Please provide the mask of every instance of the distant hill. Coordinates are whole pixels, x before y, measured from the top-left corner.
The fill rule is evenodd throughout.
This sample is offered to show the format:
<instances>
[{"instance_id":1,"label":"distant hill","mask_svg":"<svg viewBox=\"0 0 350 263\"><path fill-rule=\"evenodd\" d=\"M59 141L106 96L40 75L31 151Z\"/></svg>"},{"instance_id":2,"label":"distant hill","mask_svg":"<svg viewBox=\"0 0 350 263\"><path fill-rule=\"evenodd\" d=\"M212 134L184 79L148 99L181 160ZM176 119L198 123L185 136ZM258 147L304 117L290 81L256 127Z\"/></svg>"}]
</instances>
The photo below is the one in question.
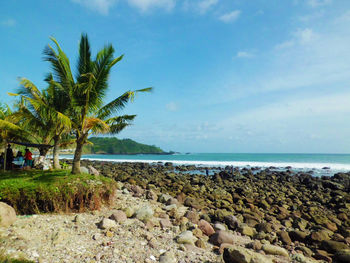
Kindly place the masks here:
<instances>
[{"instance_id":1,"label":"distant hill","mask_svg":"<svg viewBox=\"0 0 350 263\"><path fill-rule=\"evenodd\" d=\"M144 144L138 143L130 139L123 139L121 140L117 138L113 137L94 137L87 139L94 145L88 145L84 146L83 153L86 154L172 154L164 151L158 147Z\"/></svg>"}]
</instances>

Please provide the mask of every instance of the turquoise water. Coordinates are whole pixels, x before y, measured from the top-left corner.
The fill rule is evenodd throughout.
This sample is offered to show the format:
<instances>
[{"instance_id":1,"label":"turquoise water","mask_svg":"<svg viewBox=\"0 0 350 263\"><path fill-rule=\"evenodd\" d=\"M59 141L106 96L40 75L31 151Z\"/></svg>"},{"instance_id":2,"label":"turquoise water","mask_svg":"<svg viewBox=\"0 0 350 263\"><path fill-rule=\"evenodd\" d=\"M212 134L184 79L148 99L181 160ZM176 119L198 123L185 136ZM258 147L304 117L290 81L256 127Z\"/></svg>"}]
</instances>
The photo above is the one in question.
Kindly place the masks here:
<instances>
[{"instance_id":1,"label":"turquoise water","mask_svg":"<svg viewBox=\"0 0 350 263\"><path fill-rule=\"evenodd\" d=\"M242 167L250 166L267 167L271 166L284 168L288 166L299 169L320 169L327 167L333 170L346 171L350 171L350 154L261 154L239 153L192 153L188 154L162 155L84 155L83 159L120 162L124 161L131 162L171 162L175 164L189 164L215 166L221 166L230 165ZM73 156L65 156L70 158Z\"/></svg>"}]
</instances>

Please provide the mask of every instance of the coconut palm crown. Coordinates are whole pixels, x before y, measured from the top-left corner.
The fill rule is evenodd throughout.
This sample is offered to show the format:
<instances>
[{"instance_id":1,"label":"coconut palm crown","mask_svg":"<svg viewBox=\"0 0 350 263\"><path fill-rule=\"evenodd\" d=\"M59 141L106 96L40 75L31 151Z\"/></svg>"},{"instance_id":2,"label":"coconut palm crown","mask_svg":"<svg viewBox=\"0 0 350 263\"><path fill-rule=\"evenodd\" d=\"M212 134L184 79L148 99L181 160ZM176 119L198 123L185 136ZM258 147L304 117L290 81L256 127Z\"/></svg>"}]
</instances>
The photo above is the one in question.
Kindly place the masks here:
<instances>
[{"instance_id":1,"label":"coconut palm crown","mask_svg":"<svg viewBox=\"0 0 350 263\"><path fill-rule=\"evenodd\" d=\"M137 115L117 115L128 103L134 99L136 93L141 92L149 92L153 88L149 88L125 92L121 95L107 104L103 104L109 84L108 80L112 67L122 60L124 55L114 58L114 49L112 45L108 45L101 49L93 59L91 53L90 46L87 35L83 34L80 41L77 68L75 76L72 72L69 59L63 51L57 41L53 37L49 38L54 42L55 48L49 45L44 49L44 60L48 61L51 65L53 73L51 83L54 86L65 93L66 103L66 112L71 120L72 126L72 131L76 139L76 148L73 161L72 174L80 173L80 162L83 146L87 141L89 134L116 134L132 123L131 122Z\"/></svg>"}]
</instances>

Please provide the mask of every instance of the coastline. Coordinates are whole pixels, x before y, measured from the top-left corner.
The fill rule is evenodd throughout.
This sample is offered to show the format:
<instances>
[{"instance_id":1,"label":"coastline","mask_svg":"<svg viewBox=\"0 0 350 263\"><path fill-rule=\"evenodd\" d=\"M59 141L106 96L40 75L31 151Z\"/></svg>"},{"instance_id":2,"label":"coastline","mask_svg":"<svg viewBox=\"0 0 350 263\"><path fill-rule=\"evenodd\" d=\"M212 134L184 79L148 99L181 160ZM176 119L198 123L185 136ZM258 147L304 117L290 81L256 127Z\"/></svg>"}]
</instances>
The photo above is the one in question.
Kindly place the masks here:
<instances>
[{"instance_id":1,"label":"coastline","mask_svg":"<svg viewBox=\"0 0 350 263\"><path fill-rule=\"evenodd\" d=\"M193 262L232 263L237 261L229 261L238 254L256 259L250 262L302 262L307 263L334 262L346 262L350 255L350 173L339 173L332 176L314 177L311 173L286 169L282 171L271 168L206 167L191 165L175 165L171 162L161 163L92 161L82 160L81 164L85 167L93 166L100 172L100 176L108 177L117 181L118 187L114 206L106 207L100 211L96 211L74 215L39 215L21 218L5 234L8 241L4 247L9 251L16 249L23 252L32 259L36 260L40 257L48 262L63 262L62 260L86 262L110 262L117 256L121 256L121 262ZM149 214L147 218L139 217L138 213L142 215ZM65 159L66 163L71 164L72 160ZM209 176L205 175L207 168L210 172ZM104 222L111 225L103 227ZM83 240L83 249L79 243ZM27 233L38 233L31 236ZM30 239L30 245L26 245Z\"/></svg>"},{"instance_id":2,"label":"coastline","mask_svg":"<svg viewBox=\"0 0 350 263\"><path fill-rule=\"evenodd\" d=\"M349 159L342 162L330 162L324 161L320 162L319 160L313 161L306 160L297 162L281 160L282 161L258 161L250 160L252 161L220 160L202 160L204 159L200 154L196 155L189 155L185 154L179 155L164 155L168 158L159 158L163 155L142 154L134 155L116 155L86 154L82 156L82 160L110 162L114 162L118 163L122 162L139 163L166 163L170 162L175 165L195 165L199 167L205 166L212 167L219 167L223 168L227 166L232 166L242 168L250 168L254 167L263 168L276 168L282 171L290 169L300 171L305 171L312 170L320 174L329 174L331 175L338 172L346 172L350 171L350 155L343 155ZM72 159L74 155L60 155L60 159ZM135 158L130 158L132 156Z\"/></svg>"}]
</instances>

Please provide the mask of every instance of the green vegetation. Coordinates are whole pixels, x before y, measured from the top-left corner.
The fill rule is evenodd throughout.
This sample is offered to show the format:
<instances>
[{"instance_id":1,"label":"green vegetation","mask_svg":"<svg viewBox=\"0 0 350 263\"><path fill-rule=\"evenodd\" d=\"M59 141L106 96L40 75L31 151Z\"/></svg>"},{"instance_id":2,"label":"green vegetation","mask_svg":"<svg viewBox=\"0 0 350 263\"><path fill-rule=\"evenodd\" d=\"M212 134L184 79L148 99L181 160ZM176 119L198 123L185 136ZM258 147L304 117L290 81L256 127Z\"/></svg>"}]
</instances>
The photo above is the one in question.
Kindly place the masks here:
<instances>
[{"instance_id":1,"label":"green vegetation","mask_svg":"<svg viewBox=\"0 0 350 263\"><path fill-rule=\"evenodd\" d=\"M34 263L34 261L23 259L25 258L20 257L15 259L6 255L5 254L4 252L0 250L0 262L3 263Z\"/></svg>"},{"instance_id":2,"label":"green vegetation","mask_svg":"<svg viewBox=\"0 0 350 263\"><path fill-rule=\"evenodd\" d=\"M21 78L20 82L21 86L17 92L8 94L19 97L13 111L0 105L0 143L5 144L9 141L13 140L17 142L34 143L34 147L38 148L41 156L45 156L51 147L53 148L54 169L60 169L58 156L59 148L71 144L76 146L74 154L72 169L73 174L80 174L80 161L84 146L91 135L106 134L116 134L132 123L136 115L121 115L121 111L125 108L128 103L133 101L137 93L144 92L150 92L152 88L121 92L121 95L108 103L104 102L109 86L109 80L111 69L123 59L123 55L115 58L113 45L107 45L92 56L87 34L83 34L80 41L77 67L74 75L71 66L70 61L56 40L51 37L53 47L49 45L44 49L44 59L51 65L51 71L46 77L47 88L40 90L29 79Z\"/></svg>"},{"instance_id":3,"label":"green vegetation","mask_svg":"<svg viewBox=\"0 0 350 263\"><path fill-rule=\"evenodd\" d=\"M166 154L163 150L158 147L138 143L130 139L125 139L121 140L114 137L110 138L104 138L93 137L88 140L94 144L92 145L88 145L84 146L83 152L86 154L92 153L93 154L99 153L112 154Z\"/></svg>"},{"instance_id":4,"label":"green vegetation","mask_svg":"<svg viewBox=\"0 0 350 263\"><path fill-rule=\"evenodd\" d=\"M49 45L44 51L44 59L50 63L53 73L51 77L50 83L65 94L66 113L69 117L72 124L71 134L74 134L76 147L73 160L72 173L76 174L80 173L80 161L84 145L91 134L116 134L131 124L136 115L118 115L122 109L124 109L128 102L132 101L138 92L146 92L151 91L151 88L125 92L120 96L105 105L104 101L109 86L108 82L111 70L124 56L122 55L114 59L114 49L112 45L108 45L101 49L93 59L87 35L82 34L80 43L77 70L77 74L73 74L68 57L63 51L57 41L52 37L56 50Z\"/></svg>"},{"instance_id":5,"label":"green vegetation","mask_svg":"<svg viewBox=\"0 0 350 263\"><path fill-rule=\"evenodd\" d=\"M109 203L114 192L115 188L115 181L104 177L97 177L87 174L71 175L69 171L65 170L43 171L28 170L26 171L17 171L0 173L0 200L12 206L18 214L29 214L45 212L57 212L80 211L88 209L98 209L102 203Z\"/></svg>"}]
</instances>

